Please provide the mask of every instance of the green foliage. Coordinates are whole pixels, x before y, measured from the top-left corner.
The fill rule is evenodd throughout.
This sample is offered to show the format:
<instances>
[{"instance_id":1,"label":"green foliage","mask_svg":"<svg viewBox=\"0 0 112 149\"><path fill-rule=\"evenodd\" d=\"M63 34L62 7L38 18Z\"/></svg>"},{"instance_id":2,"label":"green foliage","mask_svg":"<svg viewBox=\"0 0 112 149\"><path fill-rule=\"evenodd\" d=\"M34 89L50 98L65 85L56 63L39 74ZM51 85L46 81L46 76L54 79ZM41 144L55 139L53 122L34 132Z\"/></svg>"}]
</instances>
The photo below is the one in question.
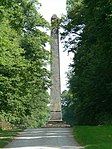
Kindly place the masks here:
<instances>
[{"instance_id":1,"label":"green foliage","mask_svg":"<svg viewBox=\"0 0 112 149\"><path fill-rule=\"evenodd\" d=\"M10 2L10 1L5 0L0 2L0 11L2 18L0 26L0 107L1 121L7 121L15 125L23 125L27 127L38 127L44 124L47 119L48 115L48 109L47 105L49 101L49 97L47 91L50 84L50 74L47 69L47 65L50 61L50 55L49 51L45 49L45 45L50 40L48 35L44 32L41 31L41 28L45 28L48 29L49 24L45 21L43 17L35 10L41 5L36 1L29 1L23 0Z\"/></svg>"},{"instance_id":2,"label":"green foliage","mask_svg":"<svg viewBox=\"0 0 112 149\"><path fill-rule=\"evenodd\" d=\"M5 115L7 115L6 122L8 119L9 123L11 120L13 124L14 119L18 119L15 116L22 114L21 117L24 113L22 109L22 102L20 97L19 96L19 92L20 92L19 88L21 84L21 80L20 73L25 70L25 66L27 66L27 62L21 55L24 51L23 49L19 47L19 37L15 30L11 29L7 20L5 22L5 20L1 22L0 28L1 32L0 33L1 40L0 41L0 45L1 49L0 54L0 106L0 113L4 115L4 119L5 119ZM18 114L18 110L22 112ZM12 117L11 119L9 118Z\"/></svg>"},{"instance_id":3,"label":"green foliage","mask_svg":"<svg viewBox=\"0 0 112 149\"><path fill-rule=\"evenodd\" d=\"M74 117L75 119L74 114L74 101L72 101L76 99L74 98L73 100L73 97L71 93L69 91L65 90L63 91L61 96L62 100L61 103L62 101L62 117L63 121L67 122L66 123L71 125L72 127L74 124Z\"/></svg>"},{"instance_id":4,"label":"green foliage","mask_svg":"<svg viewBox=\"0 0 112 149\"><path fill-rule=\"evenodd\" d=\"M78 99L74 101L75 113L75 122L78 124L84 124L82 125L88 124L92 125L108 123L112 123L112 100L111 102L112 96L112 64L111 66L112 60L111 58L112 54L112 15L112 2L105 0L94 0L96 1L80 0L76 1L68 0L67 3L67 15L64 22L63 26L65 30L62 35L62 37L65 41L65 48L74 53L73 64L71 64L71 71L68 75L69 81L68 80L69 85L69 89L72 94L74 96ZM107 117L108 114L108 119Z\"/></svg>"},{"instance_id":5,"label":"green foliage","mask_svg":"<svg viewBox=\"0 0 112 149\"><path fill-rule=\"evenodd\" d=\"M80 144L86 148L84 149L112 149L112 126L77 126L75 127L74 128L74 135L78 142Z\"/></svg>"}]
</instances>

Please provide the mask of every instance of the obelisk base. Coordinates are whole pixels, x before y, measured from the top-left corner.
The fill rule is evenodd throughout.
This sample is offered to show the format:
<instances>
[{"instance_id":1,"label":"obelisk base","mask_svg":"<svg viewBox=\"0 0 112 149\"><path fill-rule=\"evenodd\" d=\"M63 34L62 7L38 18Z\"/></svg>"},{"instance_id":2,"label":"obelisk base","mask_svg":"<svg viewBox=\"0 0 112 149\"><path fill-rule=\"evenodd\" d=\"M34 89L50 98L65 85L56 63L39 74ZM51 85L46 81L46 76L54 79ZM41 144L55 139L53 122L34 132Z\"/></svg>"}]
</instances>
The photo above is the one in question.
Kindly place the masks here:
<instances>
[{"instance_id":1,"label":"obelisk base","mask_svg":"<svg viewBox=\"0 0 112 149\"><path fill-rule=\"evenodd\" d=\"M50 119L46 125L43 127L50 128L67 128L71 126L67 124L62 121L62 115L61 111L54 111L56 112L52 111L50 113Z\"/></svg>"},{"instance_id":2,"label":"obelisk base","mask_svg":"<svg viewBox=\"0 0 112 149\"><path fill-rule=\"evenodd\" d=\"M62 121L62 115L61 111L51 111L50 114L50 121Z\"/></svg>"},{"instance_id":3,"label":"obelisk base","mask_svg":"<svg viewBox=\"0 0 112 149\"><path fill-rule=\"evenodd\" d=\"M55 121L50 120L44 127L45 128L69 128L71 126L67 124L60 120L61 121L53 120Z\"/></svg>"}]
</instances>

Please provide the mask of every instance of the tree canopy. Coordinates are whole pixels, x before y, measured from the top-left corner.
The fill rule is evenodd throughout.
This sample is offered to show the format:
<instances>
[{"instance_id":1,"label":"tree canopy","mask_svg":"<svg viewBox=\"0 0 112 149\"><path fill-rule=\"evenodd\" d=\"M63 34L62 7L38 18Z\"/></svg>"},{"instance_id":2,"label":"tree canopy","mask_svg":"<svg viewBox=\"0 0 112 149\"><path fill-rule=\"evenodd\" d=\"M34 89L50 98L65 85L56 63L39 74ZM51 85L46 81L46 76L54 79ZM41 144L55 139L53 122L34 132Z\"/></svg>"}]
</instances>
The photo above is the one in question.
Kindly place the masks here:
<instances>
[{"instance_id":1,"label":"tree canopy","mask_svg":"<svg viewBox=\"0 0 112 149\"><path fill-rule=\"evenodd\" d=\"M48 89L50 85L50 73L47 69L47 66L50 62L50 52L45 49L46 43L50 42L50 38L46 32L42 31L42 27L47 30L49 29L49 24L38 11L40 5L37 0L12 0L14 1L6 0L0 0L0 21L1 19L0 28L0 120L4 120L9 122L15 125L23 125L27 127L38 127L45 123L48 117L48 109L47 105L49 101Z\"/></svg>"},{"instance_id":2,"label":"tree canopy","mask_svg":"<svg viewBox=\"0 0 112 149\"><path fill-rule=\"evenodd\" d=\"M76 99L70 103L74 105L74 109L72 114L74 114L74 123L76 124L87 125L108 124L112 123L112 64L112 26L112 2L109 0L96 0L92 1L86 0L67 0L67 14L64 21L62 25L65 31L62 34L62 38L65 43L65 47L69 52L73 52L74 54L73 62L70 66L71 70L68 74L69 91L72 95L72 99Z\"/></svg>"}]
</instances>

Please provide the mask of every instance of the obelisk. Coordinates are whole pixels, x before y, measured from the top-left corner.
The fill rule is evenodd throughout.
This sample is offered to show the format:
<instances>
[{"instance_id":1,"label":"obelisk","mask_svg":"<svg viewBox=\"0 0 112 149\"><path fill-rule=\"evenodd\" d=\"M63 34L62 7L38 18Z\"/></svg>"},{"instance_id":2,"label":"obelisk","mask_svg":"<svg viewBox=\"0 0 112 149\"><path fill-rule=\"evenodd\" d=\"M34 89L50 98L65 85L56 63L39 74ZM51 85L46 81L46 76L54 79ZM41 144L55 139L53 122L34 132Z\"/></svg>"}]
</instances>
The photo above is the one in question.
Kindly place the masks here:
<instances>
[{"instance_id":1,"label":"obelisk","mask_svg":"<svg viewBox=\"0 0 112 149\"><path fill-rule=\"evenodd\" d=\"M51 68L51 78L52 84L51 89L51 93L50 98L51 96L50 103L50 121L62 121L62 117L61 102L61 95L60 78L60 63L59 46L59 32L58 19L56 15L53 15L51 18L51 26L52 24L51 35L52 39L51 46L52 57Z\"/></svg>"}]
</instances>

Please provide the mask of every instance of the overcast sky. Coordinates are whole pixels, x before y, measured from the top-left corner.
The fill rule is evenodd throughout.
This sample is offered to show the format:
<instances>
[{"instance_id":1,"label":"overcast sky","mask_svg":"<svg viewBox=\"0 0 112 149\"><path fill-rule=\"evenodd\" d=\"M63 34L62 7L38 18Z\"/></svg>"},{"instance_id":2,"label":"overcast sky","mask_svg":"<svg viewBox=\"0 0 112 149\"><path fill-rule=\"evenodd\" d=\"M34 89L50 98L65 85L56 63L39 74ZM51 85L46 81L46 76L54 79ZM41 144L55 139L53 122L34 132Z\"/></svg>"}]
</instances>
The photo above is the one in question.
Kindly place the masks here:
<instances>
[{"instance_id":1,"label":"overcast sky","mask_svg":"<svg viewBox=\"0 0 112 149\"><path fill-rule=\"evenodd\" d=\"M51 17L54 13L55 14L60 18L62 14L66 14L66 0L39 0L39 1L42 5L41 10L40 8L40 12L49 23L51 19ZM63 46L61 42L60 43L60 65L61 81L61 91L65 90L66 88L66 80L67 80L65 72L69 71L68 70L68 66L71 61L71 60L70 56L66 56L69 54L67 52L63 52L64 48L63 50Z\"/></svg>"}]
</instances>

